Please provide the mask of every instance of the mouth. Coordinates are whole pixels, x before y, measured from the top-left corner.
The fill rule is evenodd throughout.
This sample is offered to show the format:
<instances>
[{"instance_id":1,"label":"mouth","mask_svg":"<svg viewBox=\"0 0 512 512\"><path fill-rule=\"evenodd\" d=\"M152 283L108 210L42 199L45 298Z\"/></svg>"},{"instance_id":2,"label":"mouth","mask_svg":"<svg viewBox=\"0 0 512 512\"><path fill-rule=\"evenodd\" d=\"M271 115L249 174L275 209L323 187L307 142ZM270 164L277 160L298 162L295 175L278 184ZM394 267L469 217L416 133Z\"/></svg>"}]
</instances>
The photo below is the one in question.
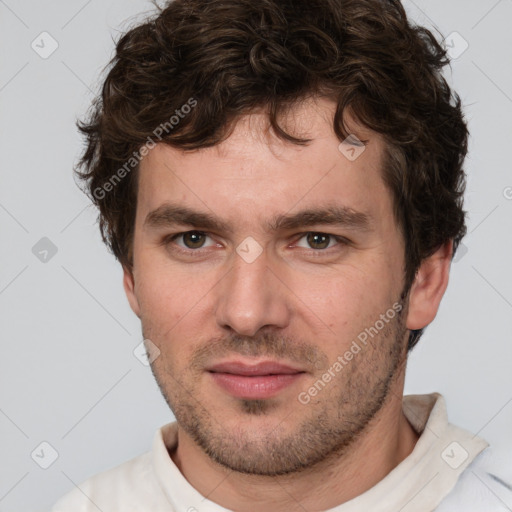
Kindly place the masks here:
<instances>
[{"instance_id":1,"label":"mouth","mask_svg":"<svg viewBox=\"0 0 512 512\"><path fill-rule=\"evenodd\" d=\"M248 399L262 399L271 398L300 379L306 372L302 369L274 361L265 361L254 364L248 362L238 361L227 361L212 366L207 369L215 383L234 397Z\"/></svg>"}]
</instances>

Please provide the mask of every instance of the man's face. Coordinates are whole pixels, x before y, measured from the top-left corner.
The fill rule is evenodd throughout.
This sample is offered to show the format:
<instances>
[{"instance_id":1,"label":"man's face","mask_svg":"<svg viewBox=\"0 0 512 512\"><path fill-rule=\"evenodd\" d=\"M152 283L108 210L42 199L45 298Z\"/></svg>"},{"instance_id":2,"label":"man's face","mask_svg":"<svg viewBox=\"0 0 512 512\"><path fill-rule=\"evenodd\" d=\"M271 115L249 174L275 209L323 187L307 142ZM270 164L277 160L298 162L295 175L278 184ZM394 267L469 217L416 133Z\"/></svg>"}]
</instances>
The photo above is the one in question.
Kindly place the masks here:
<instances>
[{"instance_id":1,"label":"man's face","mask_svg":"<svg viewBox=\"0 0 512 512\"><path fill-rule=\"evenodd\" d=\"M144 336L162 351L152 364L153 373L183 432L216 461L234 470L254 474L283 474L301 470L347 448L383 405L403 371L407 340L405 325L407 305L402 302L404 244L392 214L392 198L382 179L383 139L359 126L355 134L370 141L360 156L352 161L338 149L339 143L332 130L333 104L321 99L297 106L284 124L291 132L314 139L307 146L298 146L265 134L266 115L257 113L241 119L229 139L217 146L188 153L158 144L141 163L135 231L133 280L126 272L127 293L133 309L141 318ZM332 223L305 215L294 224L285 221L303 211L347 208L359 214L349 223ZM186 219L164 211L168 207L185 208L219 221L214 227L199 217Z\"/></svg>"}]
</instances>

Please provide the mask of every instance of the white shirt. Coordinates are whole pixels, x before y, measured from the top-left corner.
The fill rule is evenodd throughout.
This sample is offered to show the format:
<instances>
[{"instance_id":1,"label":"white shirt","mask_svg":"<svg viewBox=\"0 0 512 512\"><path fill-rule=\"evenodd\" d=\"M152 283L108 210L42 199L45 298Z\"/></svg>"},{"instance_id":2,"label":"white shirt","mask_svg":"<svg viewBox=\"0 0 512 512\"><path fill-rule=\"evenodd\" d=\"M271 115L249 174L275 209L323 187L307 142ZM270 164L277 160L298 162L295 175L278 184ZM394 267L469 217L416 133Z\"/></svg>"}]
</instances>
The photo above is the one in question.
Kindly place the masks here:
<instances>
[{"instance_id":1,"label":"white shirt","mask_svg":"<svg viewBox=\"0 0 512 512\"><path fill-rule=\"evenodd\" d=\"M485 440L449 423L447 419L445 399L438 393L423 395L408 395L403 398L403 411L410 423L420 436L411 454L374 486L362 494L325 512L450 512L504 512L512 510L512 496L511 473L512 461L510 455L501 468L492 467L496 459ZM174 421L158 429L154 438L152 450L111 469L91 477L60 499L50 512L158 512L229 512L228 510L205 498L186 480L167 452L177 443L177 425Z\"/></svg>"}]
</instances>

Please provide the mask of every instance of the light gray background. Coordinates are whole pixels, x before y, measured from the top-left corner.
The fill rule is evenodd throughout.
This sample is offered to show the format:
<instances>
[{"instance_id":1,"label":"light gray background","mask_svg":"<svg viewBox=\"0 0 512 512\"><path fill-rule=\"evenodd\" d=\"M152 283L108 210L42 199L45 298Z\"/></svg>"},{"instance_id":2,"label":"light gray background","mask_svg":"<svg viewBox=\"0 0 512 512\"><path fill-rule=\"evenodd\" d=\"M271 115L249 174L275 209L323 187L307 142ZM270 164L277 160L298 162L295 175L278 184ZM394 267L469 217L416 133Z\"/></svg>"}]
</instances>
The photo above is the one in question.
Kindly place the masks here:
<instances>
[{"instance_id":1,"label":"light gray background","mask_svg":"<svg viewBox=\"0 0 512 512\"><path fill-rule=\"evenodd\" d=\"M113 39L152 8L148 0L55 0L51 2L0 0L0 129L1 161L0 214L1 229L0 302L3 335L0 368L0 512L46 511L60 496L88 477L150 449L155 429L173 419L148 369L132 353L141 340L139 322L129 308L121 285L121 268L100 241L95 212L73 181L72 169L82 145L73 122L84 114L98 88L98 79L113 50ZM458 31L470 47L454 61L448 77L463 98L472 135L466 168L469 176L465 205L469 213L469 233L464 242L468 252L452 265L450 284L437 317L411 355L405 394L439 391L447 398L450 421L482 436L502 450L512 450L512 339L512 176L510 158L512 126L512 0L417 0L404 3L417 23L437 26L444 36ZM44 30L58 42L59 48L45 60L30 47ZM42 237L48 237L57 248L57 254L42 263L31 250ZM46 440L60 455L48 469L42 469L30 456L37 447L40 461L52 454L41 443ZM454 51L461 52L463 42L454 35Z\"/></svg>"}]
</instances>

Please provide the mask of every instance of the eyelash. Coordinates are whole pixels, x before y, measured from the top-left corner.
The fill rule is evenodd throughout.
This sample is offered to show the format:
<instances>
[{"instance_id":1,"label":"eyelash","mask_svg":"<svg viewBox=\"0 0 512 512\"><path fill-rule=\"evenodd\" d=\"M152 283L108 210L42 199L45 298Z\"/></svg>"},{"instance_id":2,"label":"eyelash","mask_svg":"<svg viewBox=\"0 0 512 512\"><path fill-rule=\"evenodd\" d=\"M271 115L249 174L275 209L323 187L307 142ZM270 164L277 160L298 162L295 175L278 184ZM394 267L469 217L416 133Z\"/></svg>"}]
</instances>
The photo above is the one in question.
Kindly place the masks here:
<instances>
[{"instance_id":1,"label":"eyelash","mask_svg":"<svg viewBox=\"0 0 512 512\"><path fill-rule=\"evenodd\" d=\"M345 246L350 244L350 240L343 237L327 233L316 231L307 231L309 232L300 233L300 237L296 241L296 243L309 234L323 235L335 240L340 246ZM209 233L197 230L191 230L189 231L181 232L165 236L162 241L161 245L167 246L174 242L178 238L190 233L197 233L212 238ZM190 256L192 255L197 256L202 256L203 252L207 248L189 249L184 249L184 248L174 244L173 251ZM315 257L322 257L323 255L330 254L330 249L336 249L334 247L323 249L309 249L314 256ZM309 250L304 248L298 248L305 250Z\"/></svg>"}]
</instances>

